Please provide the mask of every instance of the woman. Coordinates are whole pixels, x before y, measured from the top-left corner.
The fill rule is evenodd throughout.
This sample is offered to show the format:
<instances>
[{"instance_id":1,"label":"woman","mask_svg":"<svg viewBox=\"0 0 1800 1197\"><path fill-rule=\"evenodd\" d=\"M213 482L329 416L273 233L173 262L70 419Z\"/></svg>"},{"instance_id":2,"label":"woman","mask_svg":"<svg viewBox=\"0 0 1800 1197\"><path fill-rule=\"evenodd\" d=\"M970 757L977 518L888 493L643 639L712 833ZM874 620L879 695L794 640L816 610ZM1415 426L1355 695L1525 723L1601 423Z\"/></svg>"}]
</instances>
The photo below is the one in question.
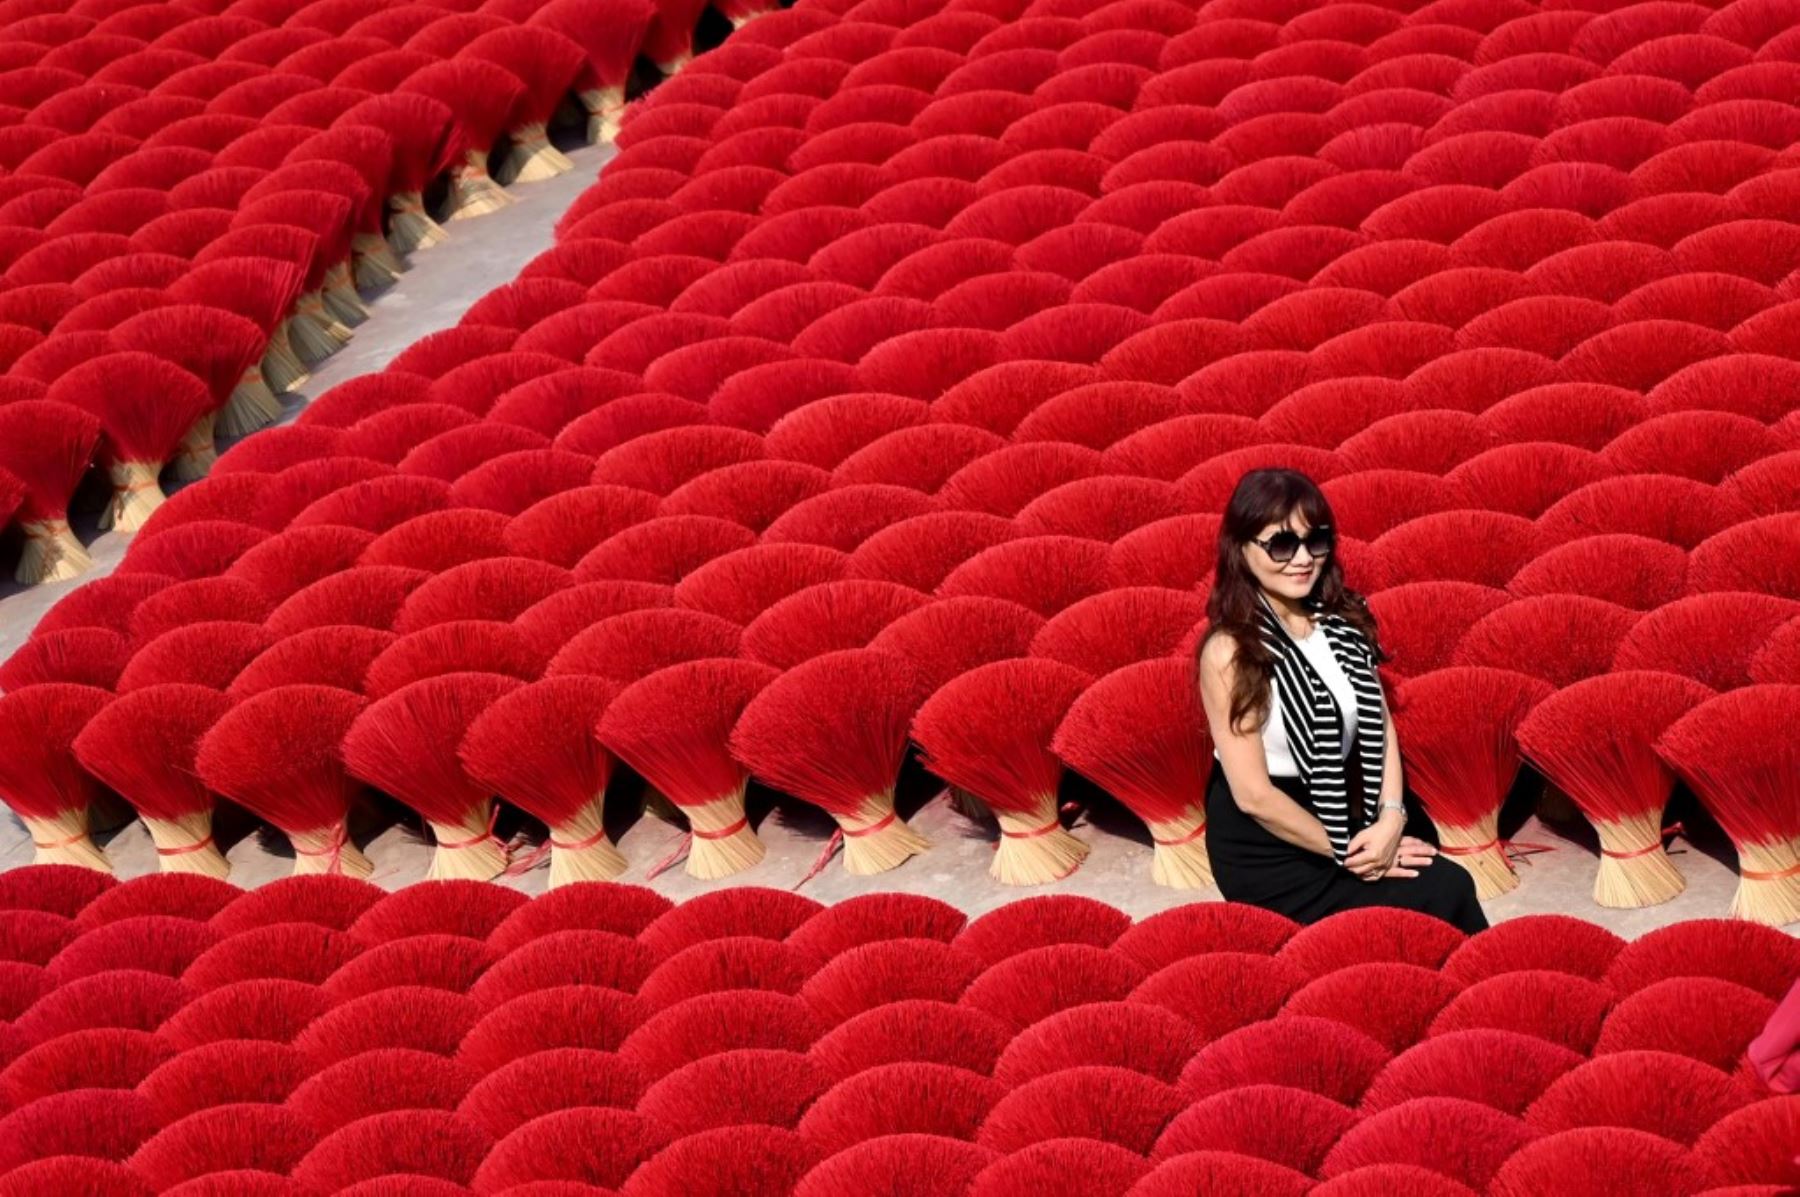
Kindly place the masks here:
<instances>
[{"instance_id":1,"label":"woman","mask_svg":"<svg viewBox=\"0 0 1800 1197\"><path fill-rule=\"evenodd\" d=\"M1216 880L1226 900L1251 903L1307 924L1344 909L1386 905L1422 911L1472 933L1487 926L1468 872L1435 860L1436 848L1408 833L1401 762L1392 721L1374 667L1382 659L1373 618L1362 598L1345 587L1329 504L1316 484L1298 471L1271 469L1248 472L1233 492L1221 525L1215 582L1209 603L1210 628L1199 654L1199 685L1216 752L1207 795L1207 844Z\"/></svg>"}]
</instances>

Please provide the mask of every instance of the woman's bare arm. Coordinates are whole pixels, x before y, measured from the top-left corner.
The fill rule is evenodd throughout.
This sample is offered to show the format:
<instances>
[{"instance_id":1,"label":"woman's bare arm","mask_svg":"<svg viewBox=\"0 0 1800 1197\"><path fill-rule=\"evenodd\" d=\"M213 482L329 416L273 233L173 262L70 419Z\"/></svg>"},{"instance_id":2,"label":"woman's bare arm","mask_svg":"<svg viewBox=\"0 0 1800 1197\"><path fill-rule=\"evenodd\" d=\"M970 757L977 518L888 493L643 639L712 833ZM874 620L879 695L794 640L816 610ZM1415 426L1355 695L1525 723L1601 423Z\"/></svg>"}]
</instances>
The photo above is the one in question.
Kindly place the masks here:
<instances>
[{"instance_id":1,"label":"woman's bare arm","mask_svg":"<svg viewBox=\"0 0 1800 1197\"><path fill-rule=\"evenodd\" d=\"M1229 716L1236 650L1234 642L1226 635L1215 635L1206 642L1200 657L1200 686L1203 705L1224 772L1237 807L1281 840L1330 859L1332 846L1321 822L1271 782L1259 731L1233 729Z\"/></svg>"},{"instance_id":2,"label":"woman's bare arm","mask_svg":"<svg viewBox=\"0 0 1800 1197\"><path fill-rule=\"evenodd\" d=\"M1404 778L1402 758L1391 711L1384 703L1385 750L1380 801L1385 804L1402 802L1404 794Z\"/></svg>"}]
</instances>

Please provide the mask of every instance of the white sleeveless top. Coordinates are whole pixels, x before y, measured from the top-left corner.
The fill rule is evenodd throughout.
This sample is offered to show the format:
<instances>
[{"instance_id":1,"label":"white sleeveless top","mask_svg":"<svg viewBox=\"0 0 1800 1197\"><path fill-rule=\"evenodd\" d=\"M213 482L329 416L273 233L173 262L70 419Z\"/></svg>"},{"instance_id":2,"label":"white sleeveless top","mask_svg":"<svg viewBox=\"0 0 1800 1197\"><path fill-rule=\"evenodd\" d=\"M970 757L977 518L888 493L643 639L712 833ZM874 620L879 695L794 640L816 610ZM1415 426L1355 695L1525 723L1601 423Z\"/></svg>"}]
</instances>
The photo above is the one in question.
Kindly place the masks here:
<instances>
[{"instance_id":1,"label":"white sleeveless top","mask_svg":"<svg viewBox=\"0 0 1800 1197\"><path fill-rule=\"evenodd\" d=\"M1331 649L1328 638L1316 625L1306 638L1295 637L1294 641L1326 686L1335 702L1346 731L1342 741L1342 758L1347 761L1354 750L1358 705L1355 692L1347 675ZM1261 732L1269 777L1299 777L1299 770L1292 753L1283 720L1277 680L1271 676L1268 719ZM1214 747L1215 760L1220 755Z\"/></svg>"}]
</instances>

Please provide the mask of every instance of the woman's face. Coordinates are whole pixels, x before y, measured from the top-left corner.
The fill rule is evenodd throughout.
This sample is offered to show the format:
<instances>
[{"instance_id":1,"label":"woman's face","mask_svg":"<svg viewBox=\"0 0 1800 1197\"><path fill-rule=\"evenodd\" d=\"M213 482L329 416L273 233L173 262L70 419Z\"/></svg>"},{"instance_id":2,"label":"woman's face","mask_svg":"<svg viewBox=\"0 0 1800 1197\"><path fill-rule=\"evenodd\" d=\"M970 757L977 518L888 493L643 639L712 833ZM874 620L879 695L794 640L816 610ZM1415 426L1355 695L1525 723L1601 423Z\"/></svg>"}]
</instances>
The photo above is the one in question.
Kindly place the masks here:
<instances>
[{"instance_id":1,"label":"woman's face","mask_svg":"<svg viewBox=\"0 0 1800 1197\"><path fill-rule=\"evenodd\" d=\"M1264 546L1276 533L1291 532L1303 540L1310 529L1310 524L1302 512L1294 511L1283 522L1266 524L1256 535L1255 542L1242 545L1241 550L1254 577L1266 592L1298 603L1311 594L1324 564L1323 559L1314 557L1303 543L1299 546L1290 560L1284 563L1274 561Z\"/></svg>"}]
</instances>

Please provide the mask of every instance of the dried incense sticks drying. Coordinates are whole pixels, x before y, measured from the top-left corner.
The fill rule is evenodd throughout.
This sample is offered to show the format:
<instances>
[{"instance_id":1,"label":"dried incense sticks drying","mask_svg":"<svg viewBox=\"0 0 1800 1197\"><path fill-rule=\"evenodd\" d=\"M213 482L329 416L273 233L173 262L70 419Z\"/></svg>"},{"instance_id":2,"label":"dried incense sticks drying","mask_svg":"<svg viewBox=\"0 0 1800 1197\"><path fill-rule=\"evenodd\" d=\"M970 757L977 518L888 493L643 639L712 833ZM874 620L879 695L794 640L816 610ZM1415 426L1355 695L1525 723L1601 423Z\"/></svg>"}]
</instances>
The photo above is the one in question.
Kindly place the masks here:
<instances>
[{"instance_id":1,"label":"dried incense sticks drying","mask_svg":"<svg viewBox=\"0 0 1800 1197\"><path fill-rule=\"evenodd\" d=\"M148 686L121 696L89 720L72 745L77 760L87 770L132 804L150 831L163 870L225 878L230 868L213 837L213 797L195 771L195 756L200 740L229 709L232 701L219 691L200 685L170 683Z\"/></svg>"},{"instance_id":2,"label":"dried incense sticks drying","mask_svg":"<svg viewBox=\"0 0 1800 1197\"><path fill-rule=\"evenodd\" d=\"M602 802L614 761L595 737L595 727L619 691L614 684L602 678L571 676L544 679L519 688L492 703L467 729L458 752L469 775L547 824L552 887L580 880L607 880L623 872L627 863L607 838Z\"/></svg>"},{"instance_id":3,"label":"dried incense sticks drying","mask_svg":"<svg viewBox=\"0 0 1800 1197\"><path fill-rule=\"evenodd\" d=\"M975 667L941 688L917 711L912 730L927 767L953 785L969 791L999 822L1001 834L990 873L1003 884L1039 884L1069 875L1088 854L1088 846L1063 829L1057 798L1063 765L1051 752L1051 739L1068 708L1091 679L1077 670L1057 662L1021 658Z\"/></svg>"},{"instance_id":4,"label":"dried incense sticks drying","mask_svg":"<svg viewBox=\"0 0 1800 1197\"><path fill-rule=\"evenodd\" d=\"M1668 835L1722 831L1738 848L1743 917L1793 922L1791 763L1778 752L1730 752L1714 721L1800 680L1800 582L1791 561L1798 231L1787 28L1747 0L1705 19L1474 6L1376 14L1354 6L984 5L716 6L736 31L717 49L693 0L495 0L476 12L242 2L200 18L158 11L0 13L0 298L0 504L27 584L81 574L90 516L131 538L116 577L68 593L0 674L34 764L0 789L47 849L105 863L90 833L136 802L166 853L203 840L202 812L220 796L283 831L302 871L370 868L351 837L381 814L433 824L441 873L485 877L542 863L563 883L673 865L707 881L760 868L766 810L828 812L857 874L901 867L947 819L993 841L1001 881L1045 884L1075 869L1102 831L1065 808L1096 785L1144 827L1154 882L1204 889L1207 750L1192 687L1225 498L1246 469L1290 465L1316 477L1333 506L1343 571L1377 618L1408 777L1448 850L1491 897L1516 885L1508 803L1594 828L1597 901L1623 907L1670 900L1685 884ZM282 428L280 398L347 342L416 253L566 167L582 135L618 144L617 161L558 217L556 246L383 369L316 395ZM1664 826L1677 781L1700 801L1689 827ZM190 697L168 728L146 692ZM208 847L166 865L222 869Z\"/></svg>"},{"instance_id":5,"label":"dried incense sticks drying","mask_svg":"<svg viewBox=\"0 0 1800 1197\"><path fill-rule=\"evenodd\" d=\"M1451 1193L1607 1192L1619 1177L1654 1197L1792 1186L1793 1099L1762 1092L1749 1069L1747 1044L1800 970L1800 948L1779 930L1712 919L1666 927L1628 944L1599 927L1561 916L1526 916L1472 937L1410 911L1358 910L1303 928L1256 908L1197 902L1137 921L1092 900L1058 895L1010 903L974 920L933 897L877 893L825 907L790 891L745 887L676 905L639 886L575 881L537 899L478 881L422 882L392 893L344 876L298 876L249 891L197 874L158 874L122 883L83 867L35 866L0 874L12 1048L0 1077L6 1107L0 1185L143 1191L306 1188L495 1191L523 1185L638 1193L830 1194L871 1189L922 1197L1015 1194L1024 1183L1051 1194L1382 1193L1401 1181Z\"/></svg>"},{"instance_id":6,"label":"dried incense sticks drying","mask_svg":"<svg viewBox=\"0 0 1800 1197\"><path fill-rule=\"evenodd\" d=\"M25 44L56 47L58 66L7 63L28 73L6 88L7 168L33 167L10 191L0 322L7 405L53 399L97 415L97 431L47 411L20 410L5 469L26 491L3 508L27 535L18 578L28 583L76 576L89 560L65 524L65 505L83 468L95 460L107 467L116 494L100 526L137 530L161 500L160 471L181 482L207 476L215 458L214 434L241 438L282 415L276 396L305 382L306 370L341 348L368 314L363 293L387 288L406 267L401 257L445 239L437 218L477 215L513 201L486 173L488 148L506 138L505 181L531 182L570 169L557 144L576 94L589 126L573 136L610 141L616 132L634 55L659 17L649 5L606 3L535 7L444 24L432 9L294 24L250 4L199 25L116 16L107 27L9 28ZM427 213L426 196L446 173L454 184L449 203ZM56 13L47 24L94 20Z\"/></svg>"}]
</instances>

